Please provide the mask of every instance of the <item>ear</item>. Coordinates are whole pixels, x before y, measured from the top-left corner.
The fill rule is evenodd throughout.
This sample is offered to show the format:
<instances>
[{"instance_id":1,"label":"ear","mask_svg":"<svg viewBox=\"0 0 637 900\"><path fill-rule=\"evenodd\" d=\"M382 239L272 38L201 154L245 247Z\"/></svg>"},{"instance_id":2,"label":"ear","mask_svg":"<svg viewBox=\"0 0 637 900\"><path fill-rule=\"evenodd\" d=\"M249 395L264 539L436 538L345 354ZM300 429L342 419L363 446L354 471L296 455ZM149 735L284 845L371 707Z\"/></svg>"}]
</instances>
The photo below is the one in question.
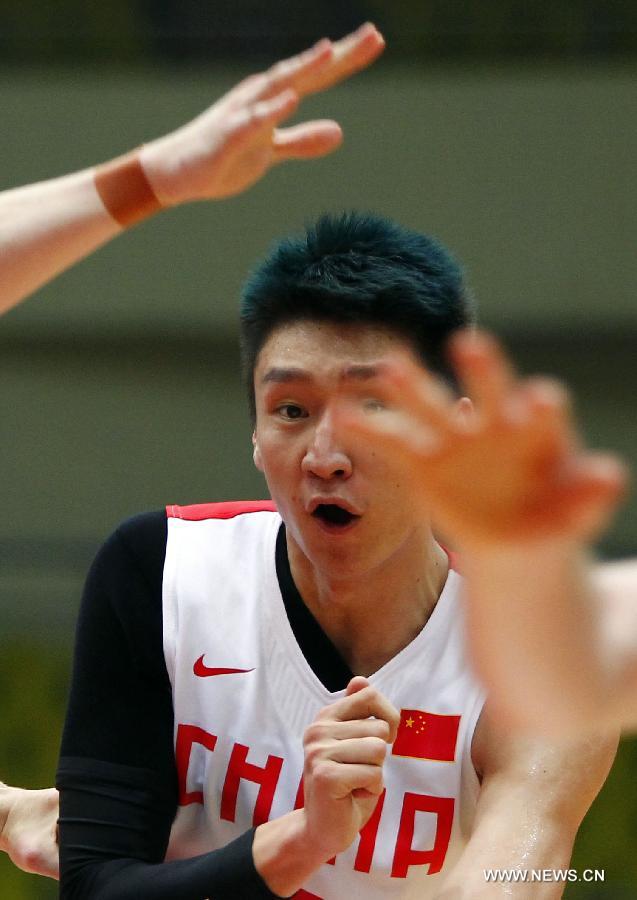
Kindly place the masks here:
<instances>
[{"instance_id":1,"label":"ear","mask_svg":"<svg viewBox=\"0 0 637 900\"><path fill-rule=\"evenodd\" d=\"M465 396L456 401L454 411L454 417L456 422L468 425L475 417L476 413L474 405L470 398Z\"/></svg>"},{"instance_id":2,"label":"ear","mask_svg":"<svg viewBox=\"0 0 637 900\"><path fill-rule=\"evenodd\" d=\"M253 431L252 435L253 451L253 459L255 467L260 471L263 472L263 465L256 435L256 431Z\"/></svg>"}]
</instances>

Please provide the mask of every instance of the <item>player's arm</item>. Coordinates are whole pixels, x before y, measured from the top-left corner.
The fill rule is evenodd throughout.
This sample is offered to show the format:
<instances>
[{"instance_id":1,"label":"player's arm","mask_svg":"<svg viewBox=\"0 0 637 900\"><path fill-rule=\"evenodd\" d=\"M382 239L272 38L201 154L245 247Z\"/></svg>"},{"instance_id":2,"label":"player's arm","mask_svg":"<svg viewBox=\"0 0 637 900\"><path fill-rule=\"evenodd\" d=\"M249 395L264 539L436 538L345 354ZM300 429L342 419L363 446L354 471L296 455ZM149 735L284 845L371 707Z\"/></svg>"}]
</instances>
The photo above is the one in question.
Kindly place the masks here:
<instances>
[{"instance_id":1,"label":"player's arm","mask_svg":"<svg viewBox=\"0 0 637 900\"><path fill-rule=\"evenodd\" d=\"M468 596L469 638L476 665L500 712L512 726L569 733L607 716L607 722L619 722L613 696L619 692L626 699L634 686L625 663L618 667L615 640L604 624L609 616L606 595L595 583L588 548L590 542L607 521L622 492L624 476L616 460L581 449L570 414L567 394L562 386L548 379L518 379L499 345L486 334L458 334L452 346L455 368L464 391L473 400L459 399L418 366L387 371L365 390L381 400L381 409L363 415L360 404L348 404L350 426L384 444L388 453L405 454L413 470L414 483L421 485L423 509L446 538L461 551ZM625 595L623 621L634 623L629 595ZM634 624L622 633L634 641L637 635Z\"/></svg>"},{"instance_id":2,"label":"player's arm","mask_svg":"<svg viewBox=\"0 0 637 900\"><path fill-rule=\"evenodd\" d=\"M325 39L301 55L279 62L267 71L247 78L192 122L128 155L106 164L47 181L1 192L0 197L0 312L5 311L52 278L120 233L123 229L161 209L194 200L219 199L242 192L261 178L272 166L287 159L319 157L334 150L342 139L339 125L331 120L316 120L285 128L279 127L295 110L302 97L328 88L369 65L384 48L383 38L369 23L336 43Z\"/></svg>"},{"instance_id":3,"label":"player's arm","mask_svg":"<svg viewBox=\"0 0 637 900\"><path fill-rule=\"evenodd\" d=\"M437 900L474 900L513 897L523 900L553 900L562 896L566 883L558 878L542 881L531 881L533 871L546 870L553 872L568 869L573 845L579 825L607 777L616 752L617 736L596 736L557 744L512 736L509 731L496 723L485 709L478 724L474 738L473 760L482 782L471 836L461 857L443 884ZM525 882L487 881L484 872L496 869L526 871Z\"/></svg>"},{"instance_id":4,"label":"player's arm","mask_svg":"<svg viewBox=\"0 0 637 900\"><path fill-rule=\"evenodd\" d=\"M25 790L0 783L0 849L8 854L14 864L25 871L55 878L58 876L58 850L57 839L58 797L56 789L34 790Z\"/></svg>"},{"instance_id":5,"label":"player's arm","mask_svg":"<svg viewBox=\"0 0 637 900\"><path fill-rule=\"evenodd\" d=\"M603 725L632 729L637 721L637 561L594 566L584 547L559 537L538 542L480 548L464 554L470 645L478 668L491 690L491 696L500 714L512 727L524 731L534 730L557 736L578 734Z\"/></svg>"},{"instance_id":6,"label":"player's arm","mask_svg":"<svg viewBox=\"0 0 637 900\"><path fill-rule=\"evenodd\" d=\"M637 722L637 706L634 700L637 635L637 565L595 566L590 553L590 542L603 527L622 493L623 472L615 460L583 450L576 432L565 388L552 380L518 378L502 349L487 336L456 340L454 351L456 371L475 403L474 423L465 435L452 427L448 432L448 446L463 445L467 461L481 464L480 480L486 491L480 502L458 511L456 529L465 561L470 641L477 665L501 713L511 725L557 734L574 734L605 725L624 726Z\"/></svg>"}]
</instances>

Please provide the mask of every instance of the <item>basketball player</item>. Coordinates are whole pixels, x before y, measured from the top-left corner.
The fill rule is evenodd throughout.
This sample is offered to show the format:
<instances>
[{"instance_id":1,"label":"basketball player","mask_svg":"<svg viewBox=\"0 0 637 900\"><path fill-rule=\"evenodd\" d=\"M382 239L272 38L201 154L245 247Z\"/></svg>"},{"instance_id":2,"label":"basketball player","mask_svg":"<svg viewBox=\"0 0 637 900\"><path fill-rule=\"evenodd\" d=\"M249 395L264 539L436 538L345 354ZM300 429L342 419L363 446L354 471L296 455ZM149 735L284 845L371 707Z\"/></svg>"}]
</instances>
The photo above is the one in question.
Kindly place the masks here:
<instances>
[{"instance_id":1,"label":"basketball player","mask_svg":"<svg viewBox=\"0 0 637 900\"><path fill-rule=\"evenodd\" d=\"M340 415L354 406L373 422L387 415L375 386L387 366L450 374L443 353L448 335L471 319L460 270L444 249L430 239L377 217L353 215L319 220L305 235L280 242L250 278L244 292L241 325L243 356L254 420L254 462L265 476L273 502L217 503L141 515L123 524L103 546L89 574L80 616L72 687L58 776L61 793L61 897L99 900L235 898L415 898L560 897L557 883L496 885L485 883L485 868L559 869L567 866L577 828L612 764L617 738L596 736L559 745L511 736L490 709L465 657L459 592L462 581L434 536L411 457L386 451L381 440L362 440L340 424ZM467 398L456 401L469 414Z\"/></svg>"},{"instance_id":2,"label":"basketball player","mask_svg":"<svg viewBox=\"0 0 637 900\"><path fill-rule=\"evenodd\" d=\"M384 443L386 452L408 453L428 508L461 551L468 590L469 636L475 660L501 715L514 727L568 735L607 725L633 730L637 723L637 559L594 566L589 544L603 529L623 492L626 476L616 459L582 450L563 386L549 380L517 378L503 350L487 334L456 335L451 346L456 372L477 405L476 416L462 419L453 396L414 368L384 373L383 384L375 386L394 410L374 423L357 415L350 425Z\"/></svg>"},{"instance_id":3,"label":"basketball player","mask_svg":"<svg viewBox=\"0 0 637 900\"><path fill-rule=\"evenodd\" d=\"M194 121L124 157L98 167L0 193L0 312L4 312L61 272L122 232L126 227L159 210L193 200L220 199L242 192L263 176L271 166L287 159L319 157L336 149L342 139L339 124L326 120L311 121L286 128L277 127L294 112L301 97L324 90L371 64L384 47L382 36L370 23L338 41L323 40L306 52L277 64L268 71L246 79ZM27 791L0 784L0 846L21 869L56 876L58 869L58 851L55 839L57 816L57 793L53 791Z\"/></svg>"}]
</instances>

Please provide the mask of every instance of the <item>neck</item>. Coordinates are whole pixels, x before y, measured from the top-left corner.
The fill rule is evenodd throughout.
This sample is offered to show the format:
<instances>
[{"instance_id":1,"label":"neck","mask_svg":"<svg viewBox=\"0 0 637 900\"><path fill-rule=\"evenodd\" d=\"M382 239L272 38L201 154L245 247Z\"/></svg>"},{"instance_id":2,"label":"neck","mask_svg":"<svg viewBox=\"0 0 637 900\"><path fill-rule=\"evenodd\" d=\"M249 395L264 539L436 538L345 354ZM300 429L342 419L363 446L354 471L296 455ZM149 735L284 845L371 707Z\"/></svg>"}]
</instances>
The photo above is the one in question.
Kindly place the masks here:
<instances>
[{"instance_id":1,"label":"neck","mask_svg":"<svg viewBox=\"0 0 637 900\"><path fill-rule=\"evenodd\" d=\"M311 563L288 532L287 537L288 556L293 579L306 605L354 673L369 676L395 656L417 636L428 620L442 591L448 572L448 557L428 531L412 535L392 556L373 569L354 576L343 576L319 569Z\"/></svg>"}]
</instances>

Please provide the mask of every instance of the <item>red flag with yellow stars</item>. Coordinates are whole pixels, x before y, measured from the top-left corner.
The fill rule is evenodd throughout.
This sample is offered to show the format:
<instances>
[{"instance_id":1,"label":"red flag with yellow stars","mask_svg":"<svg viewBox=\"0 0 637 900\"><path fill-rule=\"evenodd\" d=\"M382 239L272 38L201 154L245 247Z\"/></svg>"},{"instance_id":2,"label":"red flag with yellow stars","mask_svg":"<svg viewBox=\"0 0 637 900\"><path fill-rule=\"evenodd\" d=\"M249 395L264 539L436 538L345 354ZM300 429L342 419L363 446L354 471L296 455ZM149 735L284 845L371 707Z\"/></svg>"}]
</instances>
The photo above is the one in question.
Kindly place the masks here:
<instances>
[{"instance_id":1,"label":"red flag with yellow stars","mask_svg":"<svg viewBox=\"0 0 637 900\"><path fill-rule=\"evenodd\" d=\"M392 755L404 757L450 762L454 762L457 738L461 715L442 715L414 709L402 709L397 735L392 750Z\"/></svg>"}]
</instances>

